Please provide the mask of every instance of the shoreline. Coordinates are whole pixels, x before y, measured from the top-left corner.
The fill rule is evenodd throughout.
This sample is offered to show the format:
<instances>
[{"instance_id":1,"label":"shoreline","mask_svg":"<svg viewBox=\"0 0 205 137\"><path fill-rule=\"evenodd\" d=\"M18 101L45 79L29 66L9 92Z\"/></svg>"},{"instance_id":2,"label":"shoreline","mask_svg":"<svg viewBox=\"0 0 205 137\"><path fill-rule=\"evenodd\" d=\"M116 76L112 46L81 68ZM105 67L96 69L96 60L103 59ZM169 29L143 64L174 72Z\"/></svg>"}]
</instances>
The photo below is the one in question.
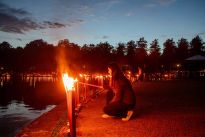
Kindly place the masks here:
<instances>
[{"instance_id":1,"label":"shoreline","mask_svg":"<svg viewBox=\"0 0 205 137\"><path fill-rule=\"evenodd\" d=\"M50 137L55 131L61 120L66 118L67 110L66 102L65 101L61 103L54 108L35 119L28 124L15 134L15 137L21 137L38 136L38 137L42 136L46 137L48 136Z\"/></svg>"}]
</instances>

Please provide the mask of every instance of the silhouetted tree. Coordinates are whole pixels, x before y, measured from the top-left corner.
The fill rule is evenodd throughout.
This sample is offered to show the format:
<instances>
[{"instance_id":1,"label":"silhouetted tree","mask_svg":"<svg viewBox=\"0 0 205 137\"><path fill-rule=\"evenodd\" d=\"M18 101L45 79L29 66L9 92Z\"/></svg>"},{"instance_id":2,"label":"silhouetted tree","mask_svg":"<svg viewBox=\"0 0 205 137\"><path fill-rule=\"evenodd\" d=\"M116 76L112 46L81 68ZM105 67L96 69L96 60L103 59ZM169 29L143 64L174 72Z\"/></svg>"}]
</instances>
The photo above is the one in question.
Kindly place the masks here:
<instances>
[{"instance_id":1,"label":"silhouetted tree","mask_svg":"<svg viewBox=\"0 0 205 137\"><path fill-rule=\"evenodd\" d=\"M125 44L123 43L118 43L118 46L116 47L117 51L116 49L116 54L121 57L123 57L125 53Z\"/></svg>"},{"instance_id":2,"label":"silhouetted tree","mask_svg":"<svg viewBox=\"0 0 205 137\"><path fill-rule=\"evenodd\" d=\"M126 57L129 65L130 65L131 68L135 68L134 67L136 63L135 54L135 50L136 46L135 41L131 40L132 41L127 42L127 48L125 54L126 52Z\"/></svg>"},{"instance_id":3,"label":"silhouetted tree","mask_svg":"<svg viewBox=\"0 0 205 137\"><path fill-rule=\"evenodd\" d=\"M12 56L13 48L8 42L4 41L5 42L0 43L0 67L4 69L5 71L7 70L11 70L13 60Z\"/></svg>"},{"instance_id":4,"label":"silhouetted tree","mask_svg":"<svg viewBox=\"0 0 205 137\"><path fill-rule=\"evenodd\" d=\"M1 43L0 44L0 50L9 50L13 47L10 45L11 44L5 41Z\"/></svg>"},{"instance_id":5,"label":"silhouetted tree","mask_svg":"<svg viewBox=\"0 0 205 137\"><path fill-rule=\"evenodd\" d=\"M117 62L122 65L127 63L126 56L125 58L126 44L124 43L118 43L117 47L116 48L116 54L115 59L116 57L116 62Z\"/></svg>"},{"instance_id":6,"label":"silhouetted tree","mask_svg":"<svg viewBox=\"0 0 205 137\"><path fill-rule=\"evenodd\" d=\"M65 50L66 48L66 56L67 64L69 64L69 65L74 72L75 70L75 73L79 71L80 71L81 61L80 47L76 44L74 43L70 43L68 44L70 45L66 46Z\"/></svg>"},{"instance_id":7,"label":"silhouetted tree","mask_svg":"<svg viewBox=\"0 0 205 137\"><path fill-rule=\"evenodd\" d=\"M97 44L97 47L96 45L94 52L95 56L93 57L96 57L92 59L95 61L91 64L94 66L96 66L95 68L95 72L96 71L98 67L100 71L102 71L106 69L108 63L112 61L111 54L111 52L113 48L113 46L112 46L107 42L102 43Z\"/></svg>"},{"instance_id":8,"label":"silhouetted tree","mask_svg":"<svg viewBox=\"0 0 205 137\"><path fill-rule=\"evenodd\" d=\"M35 71L39 72L46 71L54 71L55 61L54 57L55 59L54 49L53 45L49 44L41 39L37 40L32 41L25 46L24 51L25 51L24 58L27 66L24 66L30 71Z\"/></svg>"},{"instance_id":9,"label":"silhouetted tree","mask_svg":"<svg viewBox=\"0 0 205 137\"><path fill-rule=\"evenodd\" d=\"M196 37L191 40L190 44L191 48L190 51L190 56L197 55L202 55L203 54L203 50L204 46L203 48L203 42L201 38L197 35Z\"/></svg>"},{"instance_id":10,"label":"silhouetted tree","mask_svg":"<svg viewBox=\"0 0 205 137\"><path fill-rule=\"evenodd\" d=\"M84 72L89 72L87 71L92 70L92 66L91 63L92 65L92 60L94 56L94 52L95 46L94 44L84 44L81 48L82 60L81 58L82 64L82 70L83 68Z\"/></svg>"},{"instance_id":11,"label":"silhouetted tree","mask_svg":"<svg viewBox=\"0 0 205 137\"><path fill-rule=\"evenodd\" d=\"M24 72L26 71L26 68L24 67L25 63L23 60L24 60L24 49L21 47L17 47L17 48L13 50L13 56L12 54L13 58L12 56L13 60L13 61L12 65L13 63L12 70L17 73Z\"/></svg>"},{"instance_id":12,"label":"silhouetted tree","mask_svg":"<svg viewBox=\"0 0 205 137\"><path fill-rule=\"evenodd\" d=\"M139 40L138 42L137 40L137 46L138 48L147 49L147 41L143 38L145 37L141 37Z\"/></svg>"},{"instance_id":13,"label":"silhouetted tree","mask_svg":"<svg viewBox=\"0 0 205 137\"><path fill-rule=\"evenodd\" d=\"M159 44L157 39L155 39L150 45L149 51L148 62L148 71L151 72L158 72L160 71L161 61L160 63L160 58L161 54Z\"/></svg>"},{"instance_id":14,"label":"silhouetted tree","mask_svg":"<svg viewBox=\"0 0 205 137\"><path fill-rule=\"evenodd\" d=\"M128 65L130 70L131 69L135 71L138 66L142 68L146 66L150 72L158 72L161 63L166 70L170 70L172 65L187 58L189 56L200 54L201 55L205 54L205 49L203 41L198 35L190 41L190 46L186 39L182 38L177 42L177 48L173 39L167 39L163 44L163 52L161 56L158 40L156 39L150 44L149 53L148 57L147 41L142 37L136 42L132 40L126 43L119 43L115 48L107 42L96 44L86 44L81 47L74 43L70 43L69 39L60 40L55 48L52 44L49 44L41 39L35 40L28 43L24 48L20 47L14 48L6 41L0 43L0 67L2 73L2 67L5 71L20 72L25 72L29 71L34 72L49 72L54 71L58 68L57 63L59 60L61 53L64 53L64 63L69 67L75 71L82 70L86 72L92 72L107 71L107 64L110 62L115 61L122 65Z\"/></svg>"},{"instance_id":15,"label":"silhouetted tree","mask_svg":"<svg viewBox=\"0 0 205 137\"><path fill-rule=\"evenodd\" d=\"M188 43L187 39L181 38L182 39L178 40L177 44L176 55L177 53L177 58L178 62L181 62L187 58L188 56L189 50L188 52L189 48L189 41Z\"/></svg>"},{"instance_id":16,"label":"silhouetted tree","mask_svg":"<svg viewBox=\"0 0 205 137\"><path fill-rule=\"evenodd\" d=\"M173 64L174 62L175 64L176 58L176 50L175 41L174 43L173 39L167 39L164 43L163 45L164 47L162 55L162 59L163 61L164 67L166 70L170 70Z\"/></svg>"},{"instance_id":17,"label":"silhouetted tree","mask_svg":"<svg viewBox=\"0 0 205 137\"><path fill-rule=\"evenodd\" d=\"M68 71L72 74L77 73L75 72L80 71L80 57L81 59L80 52L81 54L80 48L77 44L73 43L69 43L71 42L67 39L63 39L65 40L60 40L58 43L57 47L56 48L56 62L58 63L58 67L60 70L58 71ZM74 72L71 72L72 71Z\"/></svg>"},{"instance_id":18,"label":"silhouetted tree","mask_svg":"<svg viewBox=\"0 0 205 137\"><path fill-rule=\"evenodd\" d=\"M145 37L141 37L139 40L138 42L137 40L137 46L135 54L136 54L135 57L136 55L135 59L136 57L136 62L138 65L139 66L144 69L145 69L147 62L148 55L147 54L147 41L143 38Z\"/></svg>"}]
</instances>

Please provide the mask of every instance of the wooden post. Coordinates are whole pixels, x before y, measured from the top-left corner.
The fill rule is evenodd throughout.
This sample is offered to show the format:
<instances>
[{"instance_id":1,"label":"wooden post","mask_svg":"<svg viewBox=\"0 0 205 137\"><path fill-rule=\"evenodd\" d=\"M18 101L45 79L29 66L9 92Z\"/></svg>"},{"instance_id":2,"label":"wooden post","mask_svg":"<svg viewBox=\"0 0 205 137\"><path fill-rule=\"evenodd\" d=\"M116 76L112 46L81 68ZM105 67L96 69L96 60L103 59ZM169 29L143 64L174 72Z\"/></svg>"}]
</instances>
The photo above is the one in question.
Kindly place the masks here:
<instances>
[{"instance_id":1,"label":"wooden post","mask_svg":"<svg viewBox=\"0 0 205 137\"><path fill-rule=\"evenodd\" d=\"M72 137L76 137L76 126L75 111L75 102L74 91L67 91L66 93L67 97L67 101L68 113L69 126L70 130L70 136Z\"/></svg>"}]
</instances>

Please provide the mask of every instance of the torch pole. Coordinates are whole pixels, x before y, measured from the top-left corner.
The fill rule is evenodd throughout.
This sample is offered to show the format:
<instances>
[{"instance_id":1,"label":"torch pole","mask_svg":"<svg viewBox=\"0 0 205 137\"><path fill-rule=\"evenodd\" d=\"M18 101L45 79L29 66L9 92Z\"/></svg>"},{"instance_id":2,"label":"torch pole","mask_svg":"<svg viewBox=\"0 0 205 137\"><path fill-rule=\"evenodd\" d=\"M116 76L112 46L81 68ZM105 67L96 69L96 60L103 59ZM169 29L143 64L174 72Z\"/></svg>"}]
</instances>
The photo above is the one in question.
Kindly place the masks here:
<instances>
[{"instance_id":1,"label":"torch pole","mask_svg":"<svg viewBox=\"0 0 205 137\"><path fill-rule=\"evenodd\" d=\"M80 102L80 97L79 88L79 84L80 83L76 82L76 90L75 94L76 100L75 99L76 104L76 108L75 108L78 112L79 110L81 105Z\"/></svg>"},{"instance_id":2,"label":"torch pole","mask_svg":"<svg viewBox=\"0 0 205 137\"><path fill-rule=\"evenodd\" d=\"M68 91L66 92L67 100L68 114L69 125L70 131L70 136L72 137L76 137L76 126L75 111L75 102L74 91Z\"/></svg>"}]
</instances>

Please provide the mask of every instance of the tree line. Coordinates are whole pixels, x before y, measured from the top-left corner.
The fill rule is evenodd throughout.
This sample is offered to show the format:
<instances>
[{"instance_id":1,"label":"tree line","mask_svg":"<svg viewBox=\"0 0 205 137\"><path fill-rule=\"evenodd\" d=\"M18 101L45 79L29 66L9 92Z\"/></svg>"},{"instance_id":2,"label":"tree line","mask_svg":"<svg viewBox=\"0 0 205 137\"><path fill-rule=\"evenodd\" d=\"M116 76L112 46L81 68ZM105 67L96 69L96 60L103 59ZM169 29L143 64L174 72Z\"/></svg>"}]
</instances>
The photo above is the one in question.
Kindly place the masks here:
<instances>
[{"instance_id":1,"label":"tree line","mask_svg":"<svg viewBox=\"0 0 205 137\"><path fill-rule=\"evenodd\" d=\"M163 44L163 49L161 49L159 44L158 39L154 39L150 44L142 37L137 41L131 40L126 43L118 43L115 47L107 42L101 42L98 44L84 44L82 47L74 43L70 43L68 39L60 40L57 45L50 44L45 41L41 39L35 40L25 45L25 47L17 47L15 48L6 41L0 43L0 73L8 72L12 72L21 73L28 72L49 73L58 71L59 58L59 54L63 51L64 56L66 63L69 67L77 72L103 72L107 71L107 67L108 63L112 62L116 62L122 66L123 66L123 69L129 69L134 72L136 72L138 67L149 73L167 71L174 67L175 64L182 62L187 58L191 56L198 55L205 55L205 47L202 38L197 35L189 43L187 39L183 38L179 39L176 43L173 39L167 39Z\"/></svg>"}]
</instances>

